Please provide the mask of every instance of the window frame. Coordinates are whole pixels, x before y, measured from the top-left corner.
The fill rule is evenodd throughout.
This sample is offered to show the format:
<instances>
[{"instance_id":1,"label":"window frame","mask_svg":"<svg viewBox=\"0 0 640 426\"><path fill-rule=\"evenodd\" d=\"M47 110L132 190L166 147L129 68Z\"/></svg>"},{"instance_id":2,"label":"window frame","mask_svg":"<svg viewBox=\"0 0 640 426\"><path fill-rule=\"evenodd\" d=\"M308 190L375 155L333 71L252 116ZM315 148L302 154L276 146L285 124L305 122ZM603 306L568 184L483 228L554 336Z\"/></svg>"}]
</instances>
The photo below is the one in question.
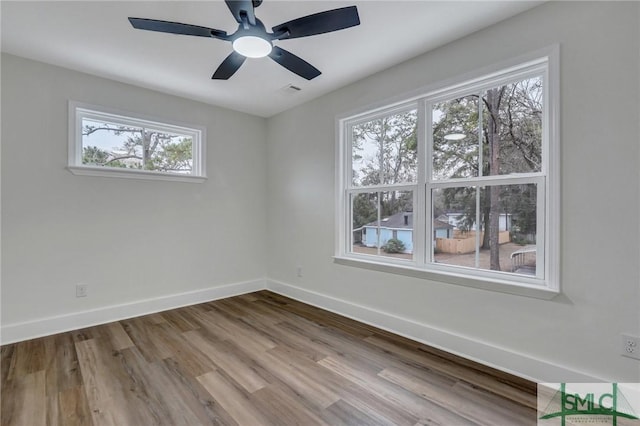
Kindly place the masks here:
<instances>
[{"instance_id":1,"label":"window frame","mask_svg":"<svg viewBox=\"0 0 640 426\"><path fill-rule=\"evenodd\" d=\"M559 80L559 44L546 48L429 86L378 104L336 116L336 192L335 263L393 273L442 282L550 300L560 293L559 254L560 187ZM535 76L543 76L543 107L542 163L540 172L511 174L435 180L432 171L432 127L430 107L437 102L478 93L484 90ZM432 263L432 216L431 189L455 186L470 186L473 182L483 185L537 184L537 216L538 229L537 248L542 267L534 278L516 274ZM414 199L414 243L413 261L356 253L351 251L352 194L364 192L379 192L394 189L394 185L380 185L356 188L352 184L352 144L350 130L354 124L365 122L413 107L418 111L417 145L418 165L416 184L398 184L396 190L412 190Z\"/></svg>"},{"instance_id":2,"label":"window frame","mask_svg":"<svg viewBox=\"0 0 640 426\"><path fill-rule=\"evenodd\" d=\"M139 114L107 107L88 104L75 101L69 101L69 122L68 163L67 168L73 175L169 181L200 183L206 181L206 127ZM192 170L190 174L186 174L125 168L93 166L82 164L83 143L82 138L82 121L86 118L109 121L116 123L186 135L192 137Z\"/></svg>"}]
</instances>

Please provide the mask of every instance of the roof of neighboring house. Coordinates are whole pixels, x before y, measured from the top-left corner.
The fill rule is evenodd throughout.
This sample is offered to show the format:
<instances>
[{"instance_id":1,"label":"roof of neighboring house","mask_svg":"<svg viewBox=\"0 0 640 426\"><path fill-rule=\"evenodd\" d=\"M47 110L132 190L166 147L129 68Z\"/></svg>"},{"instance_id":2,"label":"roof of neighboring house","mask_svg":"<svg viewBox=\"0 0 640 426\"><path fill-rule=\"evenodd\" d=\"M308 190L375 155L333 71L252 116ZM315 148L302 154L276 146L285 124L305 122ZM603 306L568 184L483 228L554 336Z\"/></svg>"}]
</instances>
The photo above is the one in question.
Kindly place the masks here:
<instances>
[{"instance_id":1,"label":"roof of neighboring house","mask_svg":"<svg viewBox=\"0 0 640 426\"><path fill-rule=\"evenodd\" d=\"M435 219L445 223L448 223L449 217L448 218L447 214L442 214Z\"/></svg>"},{"instance_id":2,"label":"roof of neighboring house","mask_svg":"<svg viewBox=\"0 0 640 426\"><path fill-rule=\"evenodd\" d=\"M413 229L413 212L400 212L385 218L380 221L380 225L378 225L378 221L373 221L363 226L365 227L375 227L380 226L381 228L402 229ZM433 229L453 229L454 226L440 220L436 219L433 222ZM405 225L405 216L407 216L407 222Z\"/></svg>"},{"instance_id":3,"label":"roof of neighboring house","mask_svg":"<svg viewBox=\"0 0 640 426\"><path fill-rule=\"evenodd\" d=\"M433 220L433 229L454 229L455 227L447 222L438 219L434 219L436 220Z\"/></svg>"}]
</instances>

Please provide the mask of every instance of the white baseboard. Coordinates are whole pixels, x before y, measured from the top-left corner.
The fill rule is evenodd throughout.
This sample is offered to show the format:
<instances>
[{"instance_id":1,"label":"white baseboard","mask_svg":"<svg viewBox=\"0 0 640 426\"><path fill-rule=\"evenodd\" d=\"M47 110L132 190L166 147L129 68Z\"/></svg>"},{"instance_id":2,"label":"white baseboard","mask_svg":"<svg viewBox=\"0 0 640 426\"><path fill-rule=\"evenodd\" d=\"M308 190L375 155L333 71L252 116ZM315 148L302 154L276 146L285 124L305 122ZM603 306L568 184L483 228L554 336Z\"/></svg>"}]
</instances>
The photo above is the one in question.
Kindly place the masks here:
<instances>
[{"instance_id":1,"label":"white baseboard","mask_svg":"<svg viewBox=\"0 0 640 426\"><path fill-rule=\"evenodd\" d=\"M0 330L0 344L7 344L143 315L266 289L291 298L388 331L448 352L515 375L536 382L610 382L585 373L480 341L385 312L274 280L258 280L236 283L127 303L13 324L3 324Z\"/></svg>"},{"instance_id":2,"label":"white baseboard","mask_svg":"<svg viewBox=\"0 0 640 426\"><path fill-rule=\"evenodd\" d=\"M3 324L0 330L1 344L7 344L78 329L157 312L252 292L266 289L266 282L262 279L236 283L142 300L122 304L107 306L95 309L11 324Z\"/></svg>"},{"instance_id":3,"label":"white baseboard","mask_svg":"<svg viewBox=\"0 0 640 426\"><path fill-rule=\"evenodd\" d=\"M538 383L579 382L609 382L584 373L546 361L538 359L465 336L460 335L388 313L277 281L267 279L267 289L271 291L291 298L388 331L482 364Z\"/></svg>"}]
</instances>

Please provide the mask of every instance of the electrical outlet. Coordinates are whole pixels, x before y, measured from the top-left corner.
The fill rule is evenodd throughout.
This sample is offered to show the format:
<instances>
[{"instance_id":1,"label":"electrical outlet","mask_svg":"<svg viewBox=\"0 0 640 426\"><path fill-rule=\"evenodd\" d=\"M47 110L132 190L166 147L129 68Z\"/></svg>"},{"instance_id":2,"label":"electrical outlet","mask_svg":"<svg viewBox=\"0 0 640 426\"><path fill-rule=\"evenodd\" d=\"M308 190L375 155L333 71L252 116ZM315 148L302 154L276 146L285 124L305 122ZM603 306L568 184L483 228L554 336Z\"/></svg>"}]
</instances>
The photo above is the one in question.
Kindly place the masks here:
<instances>
[{"instance_id":1,"label":"electrical outlet","mask_svg":"<svg viewBox=\"0 0 640 426\"><path fill-rule=\"evenodd\" d=\"M640 360L640 337L634 336L627 334L622 334L622 345L621 349L622 355L628 357Z\"/></svg>"},{"instance_id":2,"label":"electrical outlet","mask_svg":"<svg viewBox=\"0 0 640 426\"><path fill-rule=\"evenodd\" d=\"M76 297L87 297L88 293L88 285L86 284L77 284L76 287Z\"/></svg>"},{"instance_id":3,"label":"electrical outlet","mask_svg":"<svg viewBox=\"0 0 640 426\"><path fill-rule=\"evenodd\" d=\"M303 270L302 266L297 266L296 270L297 274L297 277L302 277L303 275Z\"/></svg>"}]
</instances>

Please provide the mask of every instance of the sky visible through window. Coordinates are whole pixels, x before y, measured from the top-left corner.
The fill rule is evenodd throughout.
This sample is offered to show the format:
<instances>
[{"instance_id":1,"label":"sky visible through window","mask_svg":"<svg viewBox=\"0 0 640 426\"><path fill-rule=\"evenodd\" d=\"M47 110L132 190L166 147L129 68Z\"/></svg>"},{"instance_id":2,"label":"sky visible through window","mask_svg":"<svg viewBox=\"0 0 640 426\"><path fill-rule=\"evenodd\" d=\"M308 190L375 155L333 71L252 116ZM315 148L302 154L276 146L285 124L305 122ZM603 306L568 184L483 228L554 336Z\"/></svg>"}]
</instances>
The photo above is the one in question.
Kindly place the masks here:
<instances>
[{"instance_id":1,"label":"sky visible through window","mask_svg":"<svg viewBox=\"0 0 640 426\"><path fill-rule=\"evenodd\" d=\"M117 135L112 131L97 131L87 135L82 135L83 140L82 143L83 147L94 146L102 150L110 152L118 153L118 149L122 147L132 133L128 132ZM88 126L95 127L104 127L105 124L109 124L109 127L117 128L119 125L112 123L107 123L104 121L96 121L84 118L82 121L82 127Z\"/></svg>"}]
</instances>

